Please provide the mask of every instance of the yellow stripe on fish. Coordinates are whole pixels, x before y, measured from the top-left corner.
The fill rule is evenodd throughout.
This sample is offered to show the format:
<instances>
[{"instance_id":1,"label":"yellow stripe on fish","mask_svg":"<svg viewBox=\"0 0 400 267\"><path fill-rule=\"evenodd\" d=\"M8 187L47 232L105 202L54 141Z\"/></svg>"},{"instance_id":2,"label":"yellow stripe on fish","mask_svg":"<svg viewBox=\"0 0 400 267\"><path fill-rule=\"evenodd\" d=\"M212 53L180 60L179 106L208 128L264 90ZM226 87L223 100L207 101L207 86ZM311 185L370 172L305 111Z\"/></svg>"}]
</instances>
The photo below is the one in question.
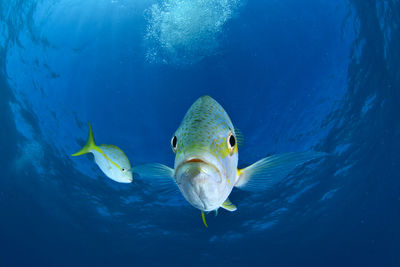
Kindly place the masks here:
<instances>
[{"instance_id":1,"label":"yellow stripe on fish","mask_svg":"<svg viewBox=\"0 0 400 267\"><path fill-rule=\"evenodd\" d=\"M93 132L91 126L89 122L89 133L87 142L81 150L71 156L76 156L83 155L89 153L93 153L94 157L96 163L105 174L111 179L117 182L124 183L128 183L132 182L133 176L132 177L131 166L129 160L121 149L113 145L103 145L97 146L94 141Z\"/></svg>"}]
</instances>

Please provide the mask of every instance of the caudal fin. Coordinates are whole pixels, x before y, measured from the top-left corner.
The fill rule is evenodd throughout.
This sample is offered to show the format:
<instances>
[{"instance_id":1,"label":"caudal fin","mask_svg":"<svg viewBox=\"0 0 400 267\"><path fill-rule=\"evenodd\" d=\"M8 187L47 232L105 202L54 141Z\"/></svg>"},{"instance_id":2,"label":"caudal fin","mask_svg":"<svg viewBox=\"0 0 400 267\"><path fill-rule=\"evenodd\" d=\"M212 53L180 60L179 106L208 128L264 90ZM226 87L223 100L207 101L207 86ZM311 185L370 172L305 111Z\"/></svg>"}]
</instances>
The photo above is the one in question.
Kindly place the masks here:
<instances>
[{"instance_id":1,"label":"caudal fin","mask_svg":"<svg viewBox=\"0 0 400 267\"><path fill-rule=\"evenodd\" d=\"M71 155L72 156L78 156L86 154L91 152L91 150L95 149L96 146L94 140L92 128L90 124L91 123L88 123L89 127L89 132L88 139L86 143L81 150Z\"/></svg>"}]
</instances>

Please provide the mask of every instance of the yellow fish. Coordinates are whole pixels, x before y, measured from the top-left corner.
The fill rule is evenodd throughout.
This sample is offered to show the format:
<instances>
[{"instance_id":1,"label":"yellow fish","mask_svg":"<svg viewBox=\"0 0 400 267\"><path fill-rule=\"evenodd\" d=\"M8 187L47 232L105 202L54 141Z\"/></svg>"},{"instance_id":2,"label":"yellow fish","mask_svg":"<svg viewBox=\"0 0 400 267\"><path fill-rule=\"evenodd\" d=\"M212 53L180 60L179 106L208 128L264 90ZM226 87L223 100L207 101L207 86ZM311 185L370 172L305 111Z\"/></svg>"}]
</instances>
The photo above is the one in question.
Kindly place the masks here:
<instances>
[{"instance_id":1,"label":"yellow fish","mask_svg":"<svg viewBox=\"0 0 400 267\"><path fill-rule=\"evenodd\" d=\"M89 153L91 153L94 155L94 159L96 163L104 173L107 176L111 179L117 182L124 183L131 183L133 179L131 167L129 160L123 151L119 148L115 146L111 145L103 145L97 146L94 141L93 132L91 126L89 122L89 134L88 139L85 145L81 150L71 156L77 156Z\"/></svg>"},{"instance_id":2,"label":"yellow fish","mask_svg":"<svg viewBox=\"0 0 400 267\"><path fill-rule=\"evenodd\" d=\"M216 211L221 207L230 211L236 211L236 207L228 198L234 187L249 191L258 191L270 188L288 175L292 170L308 161L325 155L325 153L311 151L273 155L262 159L243 169L238 169L238 134L229 117L221 105L209 96L203 96L196 101L187 112L183 120L171 139L171 147L175 155L175 163L173 169L161 164L150 164L135 166L132 171L143 177L147 177L160 182L163 185L177 186L187 201L193 206L201 211L204 224L207 226L203 212Z\"/></svg>"}]
</instances>

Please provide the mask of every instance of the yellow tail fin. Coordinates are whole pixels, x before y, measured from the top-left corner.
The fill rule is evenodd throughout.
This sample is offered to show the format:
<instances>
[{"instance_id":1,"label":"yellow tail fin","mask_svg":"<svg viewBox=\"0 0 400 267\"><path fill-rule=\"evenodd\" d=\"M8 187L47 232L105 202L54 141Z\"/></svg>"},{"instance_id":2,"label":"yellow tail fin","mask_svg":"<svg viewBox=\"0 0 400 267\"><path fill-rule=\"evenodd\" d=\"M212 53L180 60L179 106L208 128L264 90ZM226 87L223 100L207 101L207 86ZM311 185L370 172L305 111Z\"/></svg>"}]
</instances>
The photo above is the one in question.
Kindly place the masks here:
<instances>
[{"instance_id":1,"label":"yellow tail fin","mask_svg":"<svg viewBox=\"0 0 400 267\"><path fill-rule=\"evenodd\" d=\"M86 143L82 149L76 153L75 153L70 156L79 156L85 154L90 153L90 151L96 147L94 140L92 128L90 124L91 123L88 123L89 127L89 132L88 139Z\"/></svg>"}]
</instances>

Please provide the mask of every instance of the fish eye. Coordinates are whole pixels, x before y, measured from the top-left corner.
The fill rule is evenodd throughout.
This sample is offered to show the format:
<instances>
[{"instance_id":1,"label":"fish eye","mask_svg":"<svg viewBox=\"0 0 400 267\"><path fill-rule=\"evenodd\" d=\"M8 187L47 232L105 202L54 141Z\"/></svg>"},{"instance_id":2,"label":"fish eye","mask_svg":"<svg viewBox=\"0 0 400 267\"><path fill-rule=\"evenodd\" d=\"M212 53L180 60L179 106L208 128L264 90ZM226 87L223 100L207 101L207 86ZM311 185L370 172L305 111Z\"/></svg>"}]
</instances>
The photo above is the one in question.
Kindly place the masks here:
<instances>
[{"instance_id":1,"label":"fish eye","mask_svg":"<svg viewBox=\"0 0 400 267\"><path fill-rule=\"evenodd\" d=\"M172 151L173 149L174 153L176 153L177 147L177 138L178 137L174 136L171 141Z\"/></svg>"},{"instance_id":2,"label":"fish eye","mask_svg":"<svg viewBox=\"0 0 400 267\"><path fill-rule=\"evenodd\" d=\"M122 168L121 171L124 172L127 170L124 168Z\"/></svg>"},{"instance_id":3,"label":"fish eye","mask_svg":"<svg viewBox=\"0 0 400 267\"><path fill-rule=\"evenodd\" d=\"M230 132L228 136L228 140L227 141L230 154L231 153L233 153L236 143L236 139L232 132Z\"/></svg>"}]
</instances>

